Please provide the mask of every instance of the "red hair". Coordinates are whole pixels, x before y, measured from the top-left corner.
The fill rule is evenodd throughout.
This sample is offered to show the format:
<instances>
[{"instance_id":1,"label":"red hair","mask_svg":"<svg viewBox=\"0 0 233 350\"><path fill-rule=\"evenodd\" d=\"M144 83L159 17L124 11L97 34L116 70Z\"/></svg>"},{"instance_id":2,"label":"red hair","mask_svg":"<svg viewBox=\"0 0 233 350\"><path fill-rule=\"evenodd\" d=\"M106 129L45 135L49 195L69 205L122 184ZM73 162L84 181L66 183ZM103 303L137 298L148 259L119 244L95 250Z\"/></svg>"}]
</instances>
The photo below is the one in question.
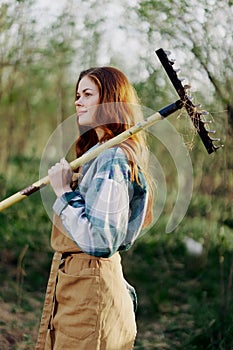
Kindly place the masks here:
<instances>
[{"instance_id":1,"label":"red hair","mask_svg":"<svg viewBox=\"0 0 233 350\"><path fill-rule=\"evenodd\" d=\"M135 90L125 75L118 69L111 67L96 67L81 72L76 85L75 98L76 99L79 83L85 75L94 82L98 89L100 97L98 110L95 117L97 125L103 129L103 136L99 141L95 129L90 129L90 127L84 127L79 125L80 135L76 143L76 156L79 157L98 142L103 142L123 132L143 119L138 97ZM131 169L131 181L138 181L138 164L146 176L150 190L149 201L146 217L144 223L144 227L152 223L152 212L153 194L151 182L148 173L148 164L149 152L144 132L140 131L119 145L126 153Z\"/></svg>"}]
</instances>

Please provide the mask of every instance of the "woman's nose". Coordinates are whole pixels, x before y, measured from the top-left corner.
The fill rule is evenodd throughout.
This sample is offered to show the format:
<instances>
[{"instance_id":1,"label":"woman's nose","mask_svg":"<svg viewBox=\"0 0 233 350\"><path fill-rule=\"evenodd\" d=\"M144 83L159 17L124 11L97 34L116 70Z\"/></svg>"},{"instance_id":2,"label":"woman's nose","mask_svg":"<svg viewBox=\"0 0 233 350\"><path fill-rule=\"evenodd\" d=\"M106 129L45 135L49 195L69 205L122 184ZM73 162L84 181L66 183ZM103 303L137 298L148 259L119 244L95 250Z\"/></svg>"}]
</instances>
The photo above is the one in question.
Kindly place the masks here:
<instances>
[{"instance_id":1,"label":"woman's nose","mask_svg":"<svg viewBox=\"0 0 233 350\"><path fill-rule=\"evenodd\" d=\"M75 102L75 105L76 107L81 106L83 105L82 100L80 97L79 100L78 98Z\"/></svg>"}]
</instances>

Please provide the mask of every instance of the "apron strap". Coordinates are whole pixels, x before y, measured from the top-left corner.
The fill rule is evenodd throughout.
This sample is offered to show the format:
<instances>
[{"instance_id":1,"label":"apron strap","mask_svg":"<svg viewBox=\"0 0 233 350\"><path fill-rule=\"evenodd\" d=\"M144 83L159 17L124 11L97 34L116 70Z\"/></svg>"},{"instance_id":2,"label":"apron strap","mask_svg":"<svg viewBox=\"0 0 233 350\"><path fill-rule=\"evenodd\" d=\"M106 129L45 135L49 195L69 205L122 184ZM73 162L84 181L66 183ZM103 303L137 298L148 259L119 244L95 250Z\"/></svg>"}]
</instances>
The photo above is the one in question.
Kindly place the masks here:
<instances>
[{"instance_id":1,"label":"apron strap","mask_svg":"<svg viewBox=\"0 0 233 350\"><path fill-rule=\"evenodd\" d=\"M51 266L51 269L49 278L46 292L44 305L38 334L37 342L35 350L44 350L46 338L50 321L53 307L55 290L58 271L61 261L62 255L63 254L59 252L55 252L53 258Z\"/></svg>"}]
</instances>

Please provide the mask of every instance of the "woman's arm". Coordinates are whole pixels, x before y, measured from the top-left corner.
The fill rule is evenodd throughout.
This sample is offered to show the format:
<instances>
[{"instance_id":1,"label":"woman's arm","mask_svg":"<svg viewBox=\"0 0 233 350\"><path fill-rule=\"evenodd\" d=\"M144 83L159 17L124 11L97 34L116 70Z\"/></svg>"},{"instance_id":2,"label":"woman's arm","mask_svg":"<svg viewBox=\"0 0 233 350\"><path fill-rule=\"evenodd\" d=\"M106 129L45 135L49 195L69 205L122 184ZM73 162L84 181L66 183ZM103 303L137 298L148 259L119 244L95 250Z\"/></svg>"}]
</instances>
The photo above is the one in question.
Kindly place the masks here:
<instances>
[{"instance_id":1,"label":"woman's arm","mask_svg":"<svg viewBox=\"0 0 233 350\"><path fill-rule=\"evenodd\" d=\"M85 195L85 201L79 190L72 192L68 191L56 200L54 207L54 211L61 217L63 224L70 236L85 253L97 256L107 257L112 255L118 250L125 238L127 231L129 216L129 198L127 180L122 173L122 164L122 158L116 159L105 163L103 167L99 169L99 172L95 174ZM53 190L60 194L59 190L56 186L59 181L53 179L53 175L57 169L57 176L60 171L60 178L64 177L64 169L57 164L50 174L52 178L51 184L56 188ZM66 188L67 182L60 179L60 188Z\"/></svg>"},{"instance_id":2,"label":"woman's arm","mask_svg":"<svg viewBox=\"0 0 233 350\"><path fill-rule=\"evenodd\" d=\"M51 167L48 172L50 183L57 197L58 197L62 196L65 192L73 191L72 190L70 186L72 179L73 172L68 162L63 158L62 158L60 162Z\"/></svg>"}]
</instances>

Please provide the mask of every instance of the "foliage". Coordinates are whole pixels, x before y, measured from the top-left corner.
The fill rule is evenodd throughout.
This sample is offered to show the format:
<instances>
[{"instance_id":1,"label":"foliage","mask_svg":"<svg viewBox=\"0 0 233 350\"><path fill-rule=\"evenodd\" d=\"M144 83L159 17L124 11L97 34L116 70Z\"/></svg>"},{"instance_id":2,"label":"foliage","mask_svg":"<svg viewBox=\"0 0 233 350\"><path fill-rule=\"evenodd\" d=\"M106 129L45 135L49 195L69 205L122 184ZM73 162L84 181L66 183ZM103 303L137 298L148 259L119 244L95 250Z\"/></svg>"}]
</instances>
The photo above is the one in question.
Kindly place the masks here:
<instances>
[{"instance_id":1,"label":"foliage","mask_svg":"<svg viewBox=\"0 0 233 350\"><path fill-rule=\"evenodd\" d=\"M207 101L211 101L210 86L212 85L215 92L214 97L228 112L228 117L229 128L231 129L233 124L232 109L232 94L233 90L232 85L233 81L232 74L232 59L233 55L232 50L232 27L228 25L227 18L231 18L233 11L233 7L231 2L224 2L205 0L189 2L185 0L179 1L168 1L160 2L152 0L147 1L141 0L137 6L138 15L145 25L148 41L150 45L160 42L169 47L176 52L176 56L183 65L184 69L182 69L188 79L192 79L201 92L202 96ZM207 95L205 88L202 92L203 78L209 86L209 92ZM148 63L148 57L144 57ZM195 82L195 76L199 81ZM200 80L200 72L202 77Z\"/></svg>"},{"instance_id":2,"label":"foliage","mask_svg":"<svg viewBox=\"0 0 233 350\"><path fill-rule=\"evenodd\" d=\"M25 281L26 285L29 279L33 285L33 288L40 289L45 277L48 275L49 259L51 256L51 250L49 247L49 237L51 226L46 213L41 203L40 193L36 193L29 199L24 199L24 204L19 203L0 214L0 247L2 252L1 259L2 266L1 271L2 274L5 264L16 265L19 269L16 273L15 277L20 283ZM27 186L31 179L38 177L37 172L39 159L33 159L26 157L20 157L18 156L11 159L11 171L14 171L14 174L10 180L10 187L6 181L5 195L8 196ZM21 259L25 265L25 271L21 266ZM41 266L38 266L37 258L39 259ZM23 168L24 172L19 170ZM44 289L44 283L42 288Z\"/></svg>"},{"instance_id":3,"label":"foliage","mask_svg":"<svg viewBox=\"0 0 233 350\"><path fill-rule=\"evenodd\" d=\"M162 233L164 228L161 222L148 234L138 241L133 251L123 257L124 266L131 283L136 286L139 298L138 318L139 326L139 335L135 349L188 349L192 350L201 349L231 349L233 345L232 340L232 273L233 263L232 246L233 242L228 240L232 234L232 230L226 228L224 233L221 225L215 225L211 231L211 239L206 229L209 224L209 219L204 217L202 221L184 219L188 224L189 232L185 232L185 224L181 224L175 233L167 235ZM201 254L193 254L187 251L184 238L191 234L196 241L202 242L204 249Z\"/></svg>"}]
</instances>

